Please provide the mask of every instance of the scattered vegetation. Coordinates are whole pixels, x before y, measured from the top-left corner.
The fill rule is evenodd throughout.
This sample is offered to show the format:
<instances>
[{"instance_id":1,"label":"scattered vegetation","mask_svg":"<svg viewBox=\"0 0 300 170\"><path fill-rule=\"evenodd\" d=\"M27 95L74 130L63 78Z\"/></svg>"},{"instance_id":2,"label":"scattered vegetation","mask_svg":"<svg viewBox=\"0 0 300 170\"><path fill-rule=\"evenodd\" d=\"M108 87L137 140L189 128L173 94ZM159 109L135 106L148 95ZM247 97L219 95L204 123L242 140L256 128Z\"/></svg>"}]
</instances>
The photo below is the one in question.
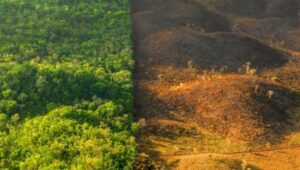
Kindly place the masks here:
<instances>
[{"instance_id":1,"label":"scattered vegetation","mask_svg":"<svg viewBox=\"0 0 300 170\"><path fill-rule=\"evenodd\" d=\"M164 163L156 162L150 159L149 155L148 155L145 153L140 153L137 155L137 159L134 167L135 170L154 169L165 169L165 166L162 164Z\"/></svg>"},{"instance_id":2,"label":"scattered vegetation","mask_svg":"<svg viewBox=\"0 0 300 170\"><path fill-rule=\"evenodd\" d=\"M242 0L178 0L171 1L155 0L150 2L146 0L133 0L133 17L135 23L137 63L150 63L137 65L136 70L137 74L136 79L137 119L147 118L147 123L138 137L140 151L146 153L144 161L147 166L141 169L150 169L148 159L152 158L157 161L161 159L170 165L170 169L260 169L250 165L254 163L265 169L295 169L295 165L289 160L287 155L291 154L296 157L298 149L288 149L282 153L274 150L298 146L296 136L299 136L299 125L294 121L293 112L288 110L294 102L294 89L299 89L299 54L289 50L297 50L299 35L299 22L293 13L299 13L299 3L294 0L256 0L252 1ZM216 160L211 163L212 158L204 159L207 155L202 152L235 153L231 155L215 154L224 157L237 158L231 161ZM197 129L196 133L184 133L190 132L192 123ZM160 75L164 76L158 81L152 80ZM266 150L268 150L268 157L263 157ZM252 159L247 160L248 155ZM198 2L202 5L193 2Z\"/></svg>"}]
</instances>

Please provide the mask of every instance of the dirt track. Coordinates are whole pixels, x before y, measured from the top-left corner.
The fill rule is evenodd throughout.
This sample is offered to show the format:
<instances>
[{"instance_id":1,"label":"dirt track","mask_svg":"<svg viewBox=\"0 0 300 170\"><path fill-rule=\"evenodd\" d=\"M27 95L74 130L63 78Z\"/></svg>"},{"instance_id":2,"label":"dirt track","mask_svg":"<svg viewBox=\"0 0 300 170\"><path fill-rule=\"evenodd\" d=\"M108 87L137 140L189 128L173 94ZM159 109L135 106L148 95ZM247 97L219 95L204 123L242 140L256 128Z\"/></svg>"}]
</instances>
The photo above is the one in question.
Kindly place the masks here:
<instances>
[{"instance_id":1,"label":"dirt track","mask_svg":"<svg viewBox=\"0 0 300 170\"><path fill-rule=\"evenodd\" d=\"M299 47L296 42L300 41L300 25L297 15L299 4L292 0L286 1L280 0L250 1L246 1L242 4L236 0L226 0L227 6L212 3L201 4L185 0L132 0L136 67L134 76L135 88L135 117L142 125L140 133L137 138L140 152L145 152L152 158L161 162L167 167L174 169L211 169L210 165L203 165L204 161L209 159L216 169L233 169L214 159L239 160L247 159L258 168L267 169L300 169L299 148L291 148L284 151L271 151L265 156L259 156L249 153L222 157L222 152L230 153L244 151L246 147L260 151L266 144L253 145L243 141L265 141L268 148L273 149L283 146L287 147L291 136L293 116L286 112L287 104L293 102L296 98L288 91L299 88L300 79L299 60L298 51ZM265 95L269 90L277 94L269 101ZM210 158L209 154L200 154L205 152L220 153L214 158ZM245 67L245 63L250 63L254 76ZM276 146L269 146L269 142L276 142ZM269 80L276 76L277 81ZM175 156L179 154L192 156ZM229 161L228 165L237 163ZM239 8L248 8L243 11ZM262 90L256 89L259 85Z\"/></svg>"}]
</instances>

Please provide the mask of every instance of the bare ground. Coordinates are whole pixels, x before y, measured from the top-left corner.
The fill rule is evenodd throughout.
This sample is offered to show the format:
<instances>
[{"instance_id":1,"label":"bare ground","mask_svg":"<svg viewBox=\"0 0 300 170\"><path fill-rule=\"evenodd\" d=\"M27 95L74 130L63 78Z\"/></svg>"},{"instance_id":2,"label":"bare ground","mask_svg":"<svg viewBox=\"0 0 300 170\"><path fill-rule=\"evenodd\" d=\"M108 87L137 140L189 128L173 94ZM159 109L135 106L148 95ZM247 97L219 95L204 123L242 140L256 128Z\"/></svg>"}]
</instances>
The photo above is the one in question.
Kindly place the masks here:
<instances>
[{"instance_id":1,"label":"bare ground","mask_svg":"<svg viewBox=\"0 0 300 170\"><path fill-rule=\"evenodd\" d=\"M134 28L135 56L136 64L134 77L135 87L135 117L141 126L141 130L137 136L140 154L135 169L242 169L246 167L254 169L299 169L300 160L299 153L300 139L299 86L300 80L299 43L300 39L299 28L299 2L291 0L257 0L253 1L233 0L208 1L168 0L132 0L132 13Z\"/></svg>"}]
</instances>

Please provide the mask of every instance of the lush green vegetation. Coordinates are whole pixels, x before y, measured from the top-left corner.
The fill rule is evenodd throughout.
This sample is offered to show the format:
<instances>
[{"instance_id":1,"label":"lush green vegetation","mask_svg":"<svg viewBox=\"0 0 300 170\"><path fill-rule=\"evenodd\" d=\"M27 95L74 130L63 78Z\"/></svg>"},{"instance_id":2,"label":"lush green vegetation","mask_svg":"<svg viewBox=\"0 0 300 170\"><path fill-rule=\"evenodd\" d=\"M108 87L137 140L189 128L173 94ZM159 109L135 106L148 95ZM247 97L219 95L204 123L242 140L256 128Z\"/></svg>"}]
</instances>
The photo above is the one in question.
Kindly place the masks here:
<instances>
[{"instance_id":1,"label":"lush green vegetation","mask_svg":"<svg viewBox=\"0 0 300 170\"><path fill-rule=\"evenodd\" d=\"M125 0L19 0L0 0L0 144L0 169L95 169L130 169L134 161L135 153L135 142L133 134L137 127L132 121L132 93L131 70L133 65L131 53L131 28L129 16L129 2Z\"/></svg>"}]
</instances>

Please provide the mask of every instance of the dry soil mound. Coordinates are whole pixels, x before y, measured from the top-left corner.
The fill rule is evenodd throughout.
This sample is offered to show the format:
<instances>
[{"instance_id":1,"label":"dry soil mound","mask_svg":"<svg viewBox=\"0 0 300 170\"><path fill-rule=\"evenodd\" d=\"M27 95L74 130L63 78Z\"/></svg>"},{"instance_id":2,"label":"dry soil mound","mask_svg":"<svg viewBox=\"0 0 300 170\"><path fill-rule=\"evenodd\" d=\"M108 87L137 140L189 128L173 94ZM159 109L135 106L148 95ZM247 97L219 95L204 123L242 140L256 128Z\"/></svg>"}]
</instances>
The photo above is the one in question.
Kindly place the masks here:
<instances>
[{"instance_id":1,"label":"dry soil mound","mask_svg":"<svg viewBox=\"0 0 300 170\"><path fill-rule=\"evenodd\" d=\"M164 0L166 1L156 0L152 1L146 0L141 0L133 4L133 10L137 11L133 16L135 31L136 38L141 38L150 34L161 30L166 28L179 27L177 26L186 27L190 27L194 29L203 31L208 32L227 31L231 30L229 21L225 17L196 4L192 3L187 3L182 0Z\"/></svg>"},{"instance_id":2,"label":"dry soil mound","mask_svg":"<svg viewBox=\"0 0 300 170\"><path fill-rule=\"evenodd\" d=\"M295 17L298 15L299 9L299 2L296 0L222 0L224 1L216 2L215 4L218 9L224 12L242 16L259 18L264 17Z\"/></svg>"},{"instance_id":3,"label":"dry soil mound","mask_svg":"<svg viewBox=\"0 0 300 170\"><path fill-rule=\"evenodd\" d=\"M174 87L164 92L160 93L159 98L170 108L172 108L178 111L183 109L186 113L186 116L191 116L195 118L200 125L222 136L241 140L259 142L276 142L282 138L282 136L292 130L293 124L291 121L291 116L285 110L291 100L291 95L288 90L276 85L270 84L267 82L257 78L242 76L236 76L228 75L217 78L213 78L209 80L204 80L200 79L193 82Z\"/></svg>"},{"instance_id":4,"label":"dry soil mound","mask_svg":"<svg viewBox=\"0 0 300 170\"><path fill-rule=\"evenodd\" d=\"M285 18L264 18L266 19L254 20L245 20L241 21L236 25L238 25L235 30L257 38L272 44L280 45L288 49L296 50L300 50L300 24L299 20L295 19Z\"/></svg>"},{"instance_id":5,"label":"dry soil mound","mask_svg":"<svg viewBox=\"0 0 300 170\"><path fill-rule=\"evenodd\" d=\"M226 16L227 19L230 20L232 31L237 32L242 32L246 34L257 38L267 43L286 48L292 50L300 50L300 44L299 46L300 36L300 22L299 18L300 14L300 1L296 0L226 0L210 1L194 0L201 4L209 5L213 6L214 12L218 11L217 13L222 16Z\"/></svg>"},{"instance_id":6,"label":"dry soil mound","mask_svg":"<svg viewBox=\"0 0 300 170\"><path fill-rule=\"evenodd\" d=\"M188 169L207 170L241 170L245 169L258 170L262 170L256 166L244 161L232 159L213 159L201 158L197 164L196 164L191 161L192 162L187 161L183 163L180 162L180 167L177 168L180 169ZM200 164L203 166L199 167L199 165Z\"/></svg>"},{"instance_id":7,"label":"dry soil mound","mask_svg":"<svg viewBox=\"0 0 300 170\"><path fill-rule=\"evenodd\" d=\"M278 67L284 65L288 60L288 56L284 53L269 46L259 41L243 35L234 33L209 33L211 34L203 33L187 28L175 28L166 30L153 34L146 39L145 45L140 52L145 54L145 57L151 58L152 57L157 64L165 65L169 66L186 67L189 65L198 69L216 68L227 67L228 71L235 72L245 64L251 62L251 67L258 69Z\"/></svg>"}]
</instances>

